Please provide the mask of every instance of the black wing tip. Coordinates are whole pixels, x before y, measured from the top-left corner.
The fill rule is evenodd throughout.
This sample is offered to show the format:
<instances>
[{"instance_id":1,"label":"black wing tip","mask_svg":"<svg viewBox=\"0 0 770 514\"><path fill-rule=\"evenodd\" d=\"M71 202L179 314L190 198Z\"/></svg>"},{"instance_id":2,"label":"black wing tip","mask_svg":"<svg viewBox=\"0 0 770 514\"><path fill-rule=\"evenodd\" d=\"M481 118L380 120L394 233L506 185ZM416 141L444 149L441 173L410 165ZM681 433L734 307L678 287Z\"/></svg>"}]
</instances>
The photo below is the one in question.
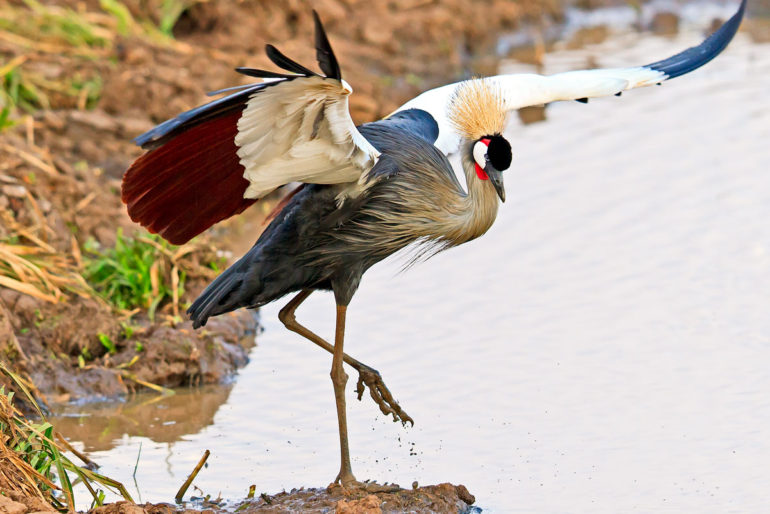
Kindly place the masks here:
<instances>
[{"instance_id":1,"label":"black wing tip","mask_svg":"<svg viewBox=\"0 0 770 514\"><path fill-rule=\"evenodd\" d=\"M708 63L723 51L733 39L739 28L745 12L747 0L742 0L737 12L712 34L703 41L700 45L690 48L671 57L645 66L647 68L665 73L668 80L688 73Z\"/></svg>"},{"instance_id":2,"label":"black wing tip","mask_svg":"<svg viewBox=\"0 0 770 514\"><path fill-rule=\"evenodd\" d=\"M316 73L288 57L279 50L273 44L267 44L265 47L265 51L267 56L274 64L287 71L308 77L317 76L317 73Z\"/></svg>"},{"instance_id":3,"label":"black wing tip","mask_svg":"<svg viewBox=\"0 0 770 514\"><path fill-rule=\"evenodd\" d=\"M258 78L275 78L280 79L293 78L299 75L292 74L288 74L277 72L272 72L272 71L246 67L238 67L234 69L237 73L248 76ZM252 85L252 84L244 86L235 86L236 88L243 87L248 87Z\"/></svg>"},{"instance_id":4,"label":"black wing tip","mask_svg":"<svg viewBox=\"0 0 770 514\"><path fill-rule=\"evenodd\" d=\"M315 26L315 37L316 55L319 66L327 78L331 78L342 81L340 66L337 59L333 51L317 11L314 9L312 10Z\"/></svg>"},{"instance_id":5,"label":"black wing tip","mask_svg":"<svg viewBox=\"0 0 770 514\"><path fill-rule=\"evenodd\" d=\"M133 139L134 144L149 150L156 147L177 130L195 120L199 114L205 114L209 107L234 99L252 91L264 87L265 83L239 86L211 92L210 96L234 90L241 90L236 93L183 113L158 125L150 130ZM281 68L293 74L288 74L245 67L234 68L236 72L252 77L290 80L302 76L307 77L318 76L318 74L287 57L272 44L267 44L264 49L271 61ZM332 49L317 11L312 9L315 26L315 41L319 66L328 78L341 80L341 74L338 62Z\"/></svg>"},{"instance_id":6,"label":"black wing tip","mask_svg":"<svg viewBox=\"0 0 770 514\"><path fill-rule=\"evenodd\" d=\"M173 130L178 125L177 118L172 118L158 125L133 139L133 141L136 145L148 150L152 142Z\"/></svg>"}]
</instances>

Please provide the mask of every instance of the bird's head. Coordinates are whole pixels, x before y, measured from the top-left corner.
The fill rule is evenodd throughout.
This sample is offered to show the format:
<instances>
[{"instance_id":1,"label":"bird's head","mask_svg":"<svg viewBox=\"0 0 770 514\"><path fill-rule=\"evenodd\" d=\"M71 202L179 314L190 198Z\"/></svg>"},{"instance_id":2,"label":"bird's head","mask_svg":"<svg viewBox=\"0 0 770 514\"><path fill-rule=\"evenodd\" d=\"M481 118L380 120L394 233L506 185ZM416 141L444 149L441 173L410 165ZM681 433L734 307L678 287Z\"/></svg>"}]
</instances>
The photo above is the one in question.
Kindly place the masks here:
<instances>
[{"instance_id":1,"label":"bird's head","mask_svg":"<svg viewBox=\"0 0 770 514\"><path fill-rule=\"evenodd\" d=\"M502 172L509 168L512 160L511 145L502 135L506 120L506 112L504 100L498 84L488 79L475 79L460 83L454 92L448 111L449 118L464 141L461 147L467 149L463 160L466 164L466 174L470 180L490 181L501 201L505 201Z\"/></svg>"},{"instance_id":2,"label":"bird's head","mask_svg":"<svg viewBox=\"0 0 770 514\"><path fill-rule=\"evenodd\" d=\"M496 134L489 136L485 136L476 141L472 148L472 153L476 175L479 180L489 180L494 187L501 201L505 202L505 193L502 172L509 168L512 160L512 152L510 143L500 134Z\"/></svg>"}]
</instances>

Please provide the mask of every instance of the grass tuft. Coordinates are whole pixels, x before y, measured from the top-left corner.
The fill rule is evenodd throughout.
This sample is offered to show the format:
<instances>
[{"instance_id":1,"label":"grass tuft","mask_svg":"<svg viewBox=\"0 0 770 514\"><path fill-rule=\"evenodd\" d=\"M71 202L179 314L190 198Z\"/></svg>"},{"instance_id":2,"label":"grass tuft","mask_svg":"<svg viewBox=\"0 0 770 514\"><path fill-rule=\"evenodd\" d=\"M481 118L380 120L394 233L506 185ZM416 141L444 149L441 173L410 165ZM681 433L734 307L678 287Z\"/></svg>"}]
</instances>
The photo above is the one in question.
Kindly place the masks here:
<instances>
[{"instance_id":1,"label":"grass tuft","mask_svg":"<svg viewBox=\"0 0 770 514\"><path fill-rule=\"evenodd\" d=\"M174 316L179 317L180 299L184 294L186 279L190 276L213 276L224 260L207 253L201 245L193 243L177 247L170 244L157 235L126 236L118 229L114 248L101 249L93 240L85 244L85 264L84 277L105 300L120 310L131 311L138 308L147 310L149 318L153 319L159 308L170 304Z\"/></svg>"},{"instance_id":2,"label":"grass tuft","mask_svg":"<svg viewBox=\"0 0 770 514\"><path fill-rule=\"evenodd\" d=\"M173 262L173 247L157 235L150 235L133 238L124 235L122 230L118 230L114 248L100 249L91 241L86 244L85 251L91 255L86 257L85 277L106 300L119 309L128 311L138 308L147 309L149 317L153 319L156 311L163 301L179 297L183 292L186 275Z\"/></svg>"},{"instance_id":3,"label":"grass tuft","mask_svg":"<svg viewBox=\"0 0 770 514\"><path fill-rule=\"evenodd\" d=\"M11 61L0 69L0 131L15 125L14 117L19 109L30 114L39 109L48 107L48 99L21 70L20 67L25 58L18 58Z\"/></svg>"},{"instance_id":4,"label":"grass tuft","mask_svg":"<svg viewBox=\"0 0 770 514\"><path fill-rule=\"evenodd\" d=\"M62 511L75 512L75 496L72 484L74 479L83 483L92 496L92 507L103 505L105 489L120 495L127 500L133 502L132 498L121 483L74 463L64 454L65 450L74 451L66 441L55 432L54 428L46 419L34 398L20 378L0 362L0 371L6 374L17 385L37 411L40 418L36 423L27 419L13 404L13 394L0 387L0 476L0 489L4 494L19 493L25 496L38 497Z\"/></svg>"}]
</instances>

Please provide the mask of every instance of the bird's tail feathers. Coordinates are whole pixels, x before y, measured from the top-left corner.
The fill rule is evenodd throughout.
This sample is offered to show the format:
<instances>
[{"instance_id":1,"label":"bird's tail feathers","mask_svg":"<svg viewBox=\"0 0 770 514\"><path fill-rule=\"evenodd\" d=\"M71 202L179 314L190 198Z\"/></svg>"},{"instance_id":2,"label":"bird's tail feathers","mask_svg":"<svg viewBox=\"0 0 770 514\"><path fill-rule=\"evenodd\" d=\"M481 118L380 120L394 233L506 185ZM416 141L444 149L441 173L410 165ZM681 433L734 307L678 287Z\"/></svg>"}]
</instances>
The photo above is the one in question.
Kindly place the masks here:
<instances>
[{"instance_id":1,"label":"bird's tail feathers","mask_svg":"<svg viewBox=\"0 0 770 514\"><path fill-rule=\"evenodd\" d=\"M205 326L209 317L232 311L241 307L248 306L248 299L244 297L245 290L244 285L245 275L237 263L225 271L210 284L193 303L187 311L195 329Z\"/></svg>"}]
</instances>

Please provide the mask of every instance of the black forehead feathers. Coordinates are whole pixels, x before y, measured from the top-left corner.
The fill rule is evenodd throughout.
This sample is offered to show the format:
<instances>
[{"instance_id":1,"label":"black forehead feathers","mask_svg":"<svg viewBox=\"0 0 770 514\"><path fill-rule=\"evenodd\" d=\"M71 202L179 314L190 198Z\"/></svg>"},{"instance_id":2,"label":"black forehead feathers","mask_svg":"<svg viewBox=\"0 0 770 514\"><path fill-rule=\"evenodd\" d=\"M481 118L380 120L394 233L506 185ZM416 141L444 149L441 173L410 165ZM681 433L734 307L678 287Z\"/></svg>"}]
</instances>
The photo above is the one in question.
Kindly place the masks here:
<instances>
[{"instance_id":1,"label":"black forehead feathers","mask_svg":"<svg viewBox=\"0 0 770 514\"><path fill-rule=\"evenodd\" d=\"M490 141L487 154L489 161L496 170L503 171L509 167L512 161L512 151L510 143L502 136L498 134L491 136L487 136Z\"/></svg>"}]
</instances>

